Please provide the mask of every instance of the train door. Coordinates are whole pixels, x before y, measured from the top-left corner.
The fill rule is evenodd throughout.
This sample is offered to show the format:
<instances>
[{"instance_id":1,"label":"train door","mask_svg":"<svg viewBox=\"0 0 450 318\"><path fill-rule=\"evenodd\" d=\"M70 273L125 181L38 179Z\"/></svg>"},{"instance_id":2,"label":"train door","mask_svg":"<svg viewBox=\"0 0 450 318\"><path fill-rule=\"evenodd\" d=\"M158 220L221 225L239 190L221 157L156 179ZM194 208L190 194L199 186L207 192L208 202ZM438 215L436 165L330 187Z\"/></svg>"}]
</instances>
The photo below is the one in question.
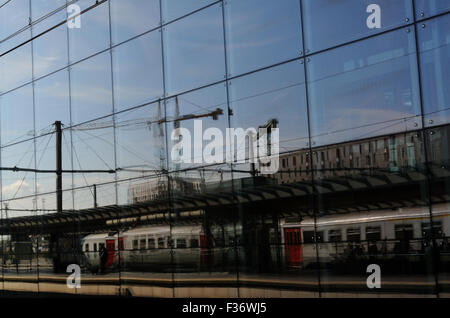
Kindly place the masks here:
<instances>
[{"instance_id":1,"label":"train door","mask_svg":"<svg viewBox=\"0 0 450 318\"><path fill-rule=\"evenodd\" d=\"M201 261L201 264L210 264L210 262L212 262L214 255L213 246L213 242L212 237L209 237L209 241L208 243L208 238L206 234L202 233L200 235Z\"/></svg>"},{"instance_id":2,"label":"train door","mask_svg":"<svg viewBox=\"0 0 450 318\"><path fill-rule=\"evenodd\" d=\"M123 264L124 258L124 252L123 252L125 248L124 242L124 238L122 237L121 236L118 240L118 246L119 252L120 264Z\"/></svg>"},{"instance_id":3,"label":"train door","mask_svg":"<svg viewBox=\"0 0 450 318\"><path fill-rule=\"evenodd\" d=\"M113 264L115 256L115 239L107 239L106 242L106 248L108 255L107 264L106 262L106 267L110 267Z\"/></svg>"},{"instance_id":4,"label":"train door","mask_svg":"<svg viewBox=\"0 0 450 318\"><path fill-rule=\"evenodd\" d=\"M286 256L286 262L288 266L299 266L303 261L303 255L301 241L301 227L295 228L284 228L284 236Z\"/></svg>"}]
</instances>

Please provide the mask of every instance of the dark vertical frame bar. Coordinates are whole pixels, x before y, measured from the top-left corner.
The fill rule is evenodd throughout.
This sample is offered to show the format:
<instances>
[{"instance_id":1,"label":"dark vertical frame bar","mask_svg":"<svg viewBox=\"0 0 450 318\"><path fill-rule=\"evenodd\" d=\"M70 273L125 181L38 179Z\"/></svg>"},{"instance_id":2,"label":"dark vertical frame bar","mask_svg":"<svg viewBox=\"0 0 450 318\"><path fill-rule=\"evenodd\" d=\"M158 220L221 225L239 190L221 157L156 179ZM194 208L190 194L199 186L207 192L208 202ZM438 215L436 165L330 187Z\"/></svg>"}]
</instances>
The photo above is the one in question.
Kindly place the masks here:
<instances>
[{"instance_id":1,"label":"dark vertical frame bar","mask_svg":"<svg viewBox=\"0 0 450 318\"><path fill-rule=\"evenodd\" d=\"M419 87L419 92L421 112L421 116L422 126L421 131L423 140L425 161L425 168L426 180L425 185L427 189L427 195L428 197L426 201L428 205L429 219L431 231L432 249L432 257L431 261L435 282L435 289L436 297L439 298L438 265L435 255L438 250L433 225L432 198L431 183L432 185L431 178L430 160L428 157L428 144L427 131L425 125L425 114L423 102L423 95L421 69L420 51L418 35L418 25L419 21L417 21L416 13L415 0L411 0L412 8L413 11L415 44L417 68L417 72ZM424 20L422 23L426 23Z\"/></svg>"},{"instance_id":2,"label":"dark vertical frame bar","mask_svg":"<svg viewBox=\"0 0 450 318\"><path fill-rule=\"evenodd\" d=\"M232 217L233 223L234 247L233 245L235 262L236 280L237 297L240 298L240 272L239 245L237 239L237 226L236 222L238 222L242 215L242 206L236 199L235 193L236 193L234 181L234 164L230 162L231 178L231 190L233 205L238 209L233 209ZM228 47L227 39L226 24L227 26L226 15L226 11L225 7L227 4L226 0L221 0L222 14L222 22L223 32L224 48L225 70L225 80L224 84L226 89L227 107L227 118L228 128L232 127L231 121L232 110L231 106L230 89L231 82L229 78L230 72L229 74L228 56L227 45ZM233 212L237 210L237 213Z\"/></svg>"},{"instance_id":3,"label":"dark vertical frame bar","mask_svg":"<svg viewBox=\"0 0 450 318\"><path fill-rule=\"evenodd\" d=\"M305 78L305 87L306 101L308 129L308 134L309 162L311 177L311 185L312 189L311 200L314 222L314 237L316 252L316 261L318 265L317 271L317 275L318 289L319 299L322 295L321 284L321 277L320 268L321 268L319 256L319 245L317 241L317 217L318 213L316 200L319 199L320 195L317 191L315 187L314 174L314 164L312 152L312 148L311 127L310 122L311 124L310 115L311 113L310 106L308 82L308 72L306 64L310 62L310 57L305 57L303 61ZM305 42L304 22L303 9L303 0L299 0L300 4L300 17L301 23L302 45L302 52L300 52L300 55L304 54L306 49Z\"/></svg>"}]
</instances>

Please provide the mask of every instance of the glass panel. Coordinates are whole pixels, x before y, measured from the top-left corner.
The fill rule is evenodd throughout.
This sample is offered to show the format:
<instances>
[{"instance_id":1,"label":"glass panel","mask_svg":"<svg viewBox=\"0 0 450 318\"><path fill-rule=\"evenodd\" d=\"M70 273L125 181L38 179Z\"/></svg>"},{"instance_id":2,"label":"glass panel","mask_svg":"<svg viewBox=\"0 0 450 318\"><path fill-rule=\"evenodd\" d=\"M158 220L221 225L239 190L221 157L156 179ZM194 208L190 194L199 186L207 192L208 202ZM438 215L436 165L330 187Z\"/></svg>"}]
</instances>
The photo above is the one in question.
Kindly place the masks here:
<instances>
[{"instance_id":1,"label":"glass panel","mask_svg":"<svg viewBox=\"0 0 450 318\"><path fill-rule=\"evenodd\" d=\"M160 15L159 0L130 0L126 1L120 0L110 0L113 44L116 44L159 26L160 22Z\"/></svg>"},{"instance_id":2,"label":"glass panel","mask_svg":"<svg viewBox=\"0 0 450 318\"><path fill-rule=\"evenodd\" d=\"M70 125L69 91L68 77L69 73L67 69L58 72L35 82L34 86L35 110L35 126L37 135L42 135L54 130L52 126L55 121L59 120L66 126Z\"/></svg>"},{"instance_id":3,"label":"glass panel","mask_svg":"<svg viewBox=\"0 0 450 318\"><path fill-rule=\"evenodd\" d=\"M110 43L109 28L109 15L108 2L105 2L100 5L88 11L81 16L81 28L70 28L69 31L70 62L72 63L80 60L81 59L96 53L109 47ZM93 1L85 0L80 0L77 4L81 6L94 5Z\"/></svg>"},{"instance_id":4,"label":"glass panel","mask_svg":"<svg viewBox=\"0 0 450 318\"><path fill-rule=\"evenodd\" d=\"M226 2L226 18L227 52L229 59L229 72L233 76L270 65L297 57L301 54L302 47L300 13L299 1L295 0L288 0L280 2L273 1L247 0L231 0Z\"/></svg>"},{"instance_id":5,"label":"glass panel","mask_svg":"<svg viewBox=\"0 0 450 318\"><path fill-rule=\"evenodd\" d=\"M66 5L66 0L41 0L37 1L31 1L32 20L34 21L40 18L61 7ZM62 10L63 12L66 10Z\"/></svg>"},{"instance_id":6,"label":"glass panel","mask_svg":"<svg viewBox=\"0 0 450 318\"><path fill-rule=\"evenodd\" d=\"M0 58L0 69L1 75L0 88L0 92L4 93L21 85L30 82L32 78L32 65L31 44L27 44L8 53ZM11 49L23 41L32 33L28 30L19 35L1 44L2 54L10 49Z\"/></svg>"},{"instance_id":7,"label":"glass panel","mask_svg":"<svg viewBox=\"0 0 450 318\"><path fill-rule=\"evenodd\" d=\"M154 103L149 105L124 112L116 115L116 146L118 166L120 170L118 178L123 180L130 179L128 192L123 193L124 197L120 196L120 201L123 202L135 203L150 200L141 192L145 190L140 189L140 177L148 176L150 179L155 178L158 174L159 170L164 170L166 166L166 138L165 123L159 123L164 117L164 105L161 103ZM137 188L133 191L135 182Z\"/></svg>"},{"instance_id":8,"label":"glass panel","mask_svg":"<svg viewBox=\"0 0 450 318\"><path fill-rule=\"evenodd\" d=\"M341 1L319 0L306 0L302 2L305 38L306 53L318 51L357 39L410 23L413 19L412 4L410 0L400 0L396 1L386 0L380 0L375 3L381 8L381 27L370 29L367 24L367 20L373 11L367 13L366 11L369 5L373 3L371 0L345 0Z\"/></svg>"},{"instance_id":9,"label":"glass panel","mask_svg":"<svg viewBox=\"0 0 450 318\"><path fill-rule=\"evenodd\" d=\"M395 31L330 51L325 52L311 57L307 65L308 73L308 85L310 101L312 145L320 145L384 134L399 131L417 129L421 127L420 112L420 104L413 28L408 28Z\"/></svg>"},{"instance_id":10,"label":"glass panel","mask_svg":"<svg viewBox=\"0 0 450 318\"><path fill-rule=\"evenodd\" d=\"M268 125L279 129L279 149L280 153L292 151L307 147L308 137L308 123L307 119L304 67L299 60L265 70L232 80L230 87L230 105L232 109L231 126L236 129L241 128L245 131L249 128L257 129ZM248 152L248 141L243 145L237 145L243 148Z\"/></svg>"},{"instance_id":11,"label":"glass panel","mask_svg":"<svg viewBox=\"0 0 450 318\"><path fill-rule=\"evenodd\" d=\"M112 103L111 74L111 62L109 52L104 53L74 65L70 68L71 74L71 81L72 115L73 124L82 123L86 121L111 114L113 110Z\"/></svg>"},{"instance_id":12,"label":"glass panel","mask_svg":"<svg viewBox=\"0 0 450 318\"><path fill-rule=\"evenodd\" d=\"M76 170L100 170L106 172L86 173L77 173L73 175L74 188L81 188L74 191L75 209L90 208L94 207L95 190L93 186L97 184L97 202L98 206L103 206L116 204L115 186L113 183L115 177L114 173L108 173L108 171L114 171L115 167L114 142L114 131L110 116L104 119L73 127L71 130L72 139L73 167Z\"/></svg>"},{"instance_id":13,"label":"glass panel","mask_svg":"<svg viewBox=\"0 0 450 318\"><path fill-rule=\"evenodd\" d=\"M139 105L163 97L162 51L161 46L161 34L158 32L152 32L114 48L113 53L114 85L115 105L116 111Z\"/></svg>"},{"instance_id":14,"label":"glass panel","mask_svg":"<svg viewBox=\"0 0 450 318\"><path fill-rule=\"evenodd\" d=\"M30 15L29 1L9 1L6 3L2 3L2 7L0 11L0 39L2 40L8 36L21 29L29 24Z\"/></svg>"},{"instance_id":15,"label":"glass panel","mask_svg":"<svg viewBox=\"0 0 450 318\"><path fill-rule=\"evenodd\" d=\"M419 40L421 66L422 86L425 121L425 126L441 125L450 121L450 90L448 89L450 82L450 14L423 22L423 26L417 28Z\"/></svg>"},{"instance_id":16,"label":"glass panel","mask_svg":"<svg viewBox=\"0 0 450 318\"><path fill-rule=\"evenodd\" d=\"M166 23L172 20L180 17L206 6L211 3L216 2L213 0L192 0L188 1L170 0L162 0L163 16L163 23Z\"/></svg>"},{"instance_id":17,"label":"glass panel","mask_svg":"<svg viewBox=\"0 0 450 318\"><path fill-rule=\"evenodd\" d=\"M208 8L183 19L170 24L165 27L163 36L165 57L166 87L166 91L170 95L219 81L224 79L225 75L225 65L222 14L222 7L219 5L215 5Z\"/></svg>"},{"instance_id":18,"label":"glass panel","mask_svg":"<svg viewBox=\"0 0 450 318\"><path fill-rule=\"evenodd\" d=\"M33 104L32 87L31 85L27 85L0 97L1 109L0 107L1 115L1 142L2 146L33 138L34 134L33 129Z\"/></svg>"},{"instance_id":19,"label":"glass panel","mask_svg":"<svg viewBox=\"0 0 450 318\"><path fill-rule=\"evenodd\" d=\"M430 17L430 16L444 12L446 12L450 10L450 1L446 0L414 0L415 2L416 15L417 19L422 19Z\"/></svg>"},{"instance_id":20,"label":"glass panel","mask_svg":"<svg viewBox=\"0 0 450 318\"><path fill-rule=\"evenodd\" d=\"M68 61L67 36L67 25L64 24L59 27L34 40L33 45L33 56L34 78L40 77L65 66L67 66ZM33 27L33 36L37 35L60 22L66 20L66 15L65 11L60 11L60 12L51 16L44 21L39 23Z\"/></svg>"},{"instance_id":21,"label":"glass panel","mask_svg":"<svg viewBox=\"0 0 450 318\"><path fill-rule=\"evenodd\" d=\"M54 122L57 120L61 121L66 128L70 125L69 88L68 79L69 71L65 69L49 76L43 78L35 82L34 86L35 112L35 123L36 135L40 137L36 141L36 163L37 169L50 170L56 170L56 139L53 133L55 129ZM56 189L55 178L54 174L37 174L37 193L51 193L37 197L37 204L44 214L56 211L56 197L55 193ZM69 170L72 168L71 159L71 149L70 144L71 136L69 132L63 131L63 144L62 159L63 169ZM72 196L70 191L63 192L63 209L70 209L72 206ZM72 177L68 174L63 174L63 189L69 189L72 185Z\"/></svg>"},{"instance_id":22,"label":"glass panel","mask_svg":"<svg viewBox=\"0 0 450 318\"><path fill-rule=\"evenodd\" d=\"M227 97L226 86L222 83L185 94L179 95L165 102L166 103L168 118L168 149L170 170L194 169L196 167L201 167L224 163L226 153L224 140L226 136L226 128L228 127L227 106ZM216 144L212 144L213 140L219 142ZM181 129L178 135L176 129Z\"/></svg>"}]
</instances>

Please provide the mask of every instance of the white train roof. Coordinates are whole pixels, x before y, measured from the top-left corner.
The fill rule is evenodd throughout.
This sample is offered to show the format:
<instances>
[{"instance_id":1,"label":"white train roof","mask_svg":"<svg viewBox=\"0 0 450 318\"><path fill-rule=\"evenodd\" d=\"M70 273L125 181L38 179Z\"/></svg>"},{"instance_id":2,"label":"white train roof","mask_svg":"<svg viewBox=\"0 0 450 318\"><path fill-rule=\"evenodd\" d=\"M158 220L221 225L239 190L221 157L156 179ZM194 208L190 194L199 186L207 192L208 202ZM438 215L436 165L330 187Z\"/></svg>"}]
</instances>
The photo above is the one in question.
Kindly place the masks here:
<instances>
[{"instance_id":1,"label":"white train roof","mask_svg":"<svg viewBox=\"0 0 450 318\"><path fill-rule=\"evenodd\" d=\"M152 234L153 235L169 235L170 231L170 226L148 226L146 227L141 227L132 229L124 232L120 234L121 237L128 236L136 236ZM172 227L171 231L172 235L177 235L184 234L182 235L191 234L199 234L202 230L202 225L195 225L193 226L176 226ZM96 240L105 240L110 237L117 238L117 234L111 236L107 233L102 233L98 234L91 234L86 236L83 240L95 241Z\"/></svg>"}]
</instances>

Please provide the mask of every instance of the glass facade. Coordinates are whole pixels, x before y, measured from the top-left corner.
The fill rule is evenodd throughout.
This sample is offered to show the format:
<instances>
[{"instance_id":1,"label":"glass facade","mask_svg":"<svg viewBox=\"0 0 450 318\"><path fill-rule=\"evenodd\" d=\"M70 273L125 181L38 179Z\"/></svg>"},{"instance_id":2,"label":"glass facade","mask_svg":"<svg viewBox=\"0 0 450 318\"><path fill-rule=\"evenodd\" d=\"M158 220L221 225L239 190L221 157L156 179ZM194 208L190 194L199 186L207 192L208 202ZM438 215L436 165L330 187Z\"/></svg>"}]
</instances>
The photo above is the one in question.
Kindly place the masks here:
<instances>
[{"instance_id":1,"label":"glass facade","mask_svg":"<svg viewBox=\"0 0 450 318\"><path fill-rule=\"evenodd\" d=\"M371 13L369 0L216 0L77 0L14 0L0 2L0 219L2 289L50 292L157 297L312 297L408 295L449 297L450 293L450 90L450 0L379 0L381 27L369 28ZM275 161L269 164L258 157L263 146L252 147L255 136L278 148ZM81 288L68 288L64 274L71 263L81 267ZM367 267L374 264L381 268L381 288L369 288ZM270 174L263 171L274 166L278 168Z\"/></svg>"}]
</instances>

